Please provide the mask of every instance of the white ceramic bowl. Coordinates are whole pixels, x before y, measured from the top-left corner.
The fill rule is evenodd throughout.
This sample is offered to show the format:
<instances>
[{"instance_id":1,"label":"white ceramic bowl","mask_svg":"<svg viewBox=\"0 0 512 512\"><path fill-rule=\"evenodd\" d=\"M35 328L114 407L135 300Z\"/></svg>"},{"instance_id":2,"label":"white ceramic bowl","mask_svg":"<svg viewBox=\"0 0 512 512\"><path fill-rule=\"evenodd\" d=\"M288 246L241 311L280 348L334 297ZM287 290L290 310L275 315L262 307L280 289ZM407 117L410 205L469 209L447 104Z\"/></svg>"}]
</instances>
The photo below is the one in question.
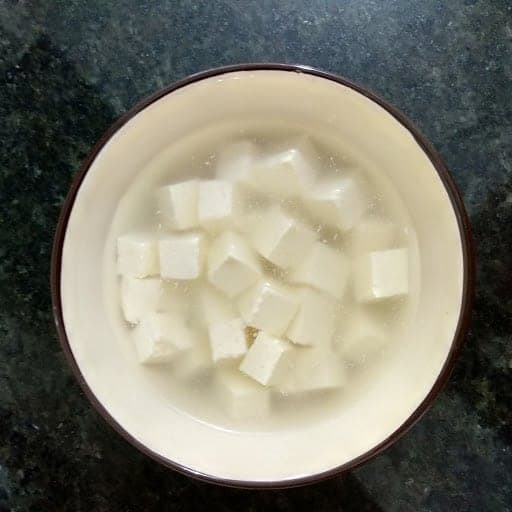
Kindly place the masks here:
<instances>
[{"instance_id":1,"label":"white ceramic bowl","mask_svg":"<svg viewBox=\"0 0 512 512\"><path fill-rule=\"evenodd\" d=\"M139 104L115 124L96 145L74 181L62 211L55 240L52 267L52 288L55 317L62 346L85 393L103 416L129 442L159 462L193 476L223 484L250 487L279 487L303 484L355 467L389 446L422 415L448 377L469 322L474 274L469 226L460 197L440 157L410 121L387 103L365 90L338 77L308 68L274 64L233 66L205 72L180 81ZM407 334L410 340L350 391L353 396L331 417L308 425L263 433L225 430L200 422L172 407L154 392L134 358L123 357L103 301L102 267L107 236L118 202L145 164L175 140L209 125L237 119L242 123L247 119L283 119L336 135L375 162L393 183L406 205L416 230L419 245L421 286L416 315Z\"/></svg>"}]
</instances>

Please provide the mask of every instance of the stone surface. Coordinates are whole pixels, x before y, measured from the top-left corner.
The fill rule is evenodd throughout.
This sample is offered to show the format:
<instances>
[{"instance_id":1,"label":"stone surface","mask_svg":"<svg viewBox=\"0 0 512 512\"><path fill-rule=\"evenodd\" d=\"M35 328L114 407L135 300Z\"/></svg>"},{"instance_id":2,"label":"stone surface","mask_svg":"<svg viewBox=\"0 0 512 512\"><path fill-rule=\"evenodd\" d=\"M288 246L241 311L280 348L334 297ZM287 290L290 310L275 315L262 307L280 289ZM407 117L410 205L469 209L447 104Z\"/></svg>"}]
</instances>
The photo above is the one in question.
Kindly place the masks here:
<instances>
[{"instance_id":1,"label":"stone surface","mask_svg":"<svg viewBox=\"0 0 512 512\"><path fill-rule=\"evenodd\" d=\"M512 261L509 254L512 237L512 104L509 85L512 78L512 6L508 0L435 0L261 1L158 1L0 0L0 511L130 511L229 510L402 511L512 511ZM48 283L50 250L58 213L67 189L83 158L104 130L136 101L160 87L199 70L232 62L275 61L306 64L336 72L373 89L407 113L441 152L461 190L473 224L478 262L478 281L472 329L451 380L431 410L404 438L376 459L345 476L300 489L257 492L225 489L195 481L154 464L121 439L90 406L68 369L54 332Z\"/></svg>"}]
</instances>

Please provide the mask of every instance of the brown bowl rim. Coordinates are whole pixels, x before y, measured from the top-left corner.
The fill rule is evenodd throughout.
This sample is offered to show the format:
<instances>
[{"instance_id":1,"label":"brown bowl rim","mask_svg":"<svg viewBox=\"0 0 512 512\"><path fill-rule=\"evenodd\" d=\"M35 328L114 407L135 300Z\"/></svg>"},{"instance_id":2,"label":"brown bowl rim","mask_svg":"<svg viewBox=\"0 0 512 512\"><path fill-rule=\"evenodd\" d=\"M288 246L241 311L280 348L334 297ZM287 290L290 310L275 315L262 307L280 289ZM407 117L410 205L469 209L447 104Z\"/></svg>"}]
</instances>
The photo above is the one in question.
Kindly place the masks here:
<instances>
[{"instance_id":1,"label":"brown bowl rim","mask_svg":"<svg viewBox=\"0 0 512 512\"><path fill-rule=\"evenodd\" d=\"M62 207L56 229L52 251L50 279L53 313L59 340L68 362L85 395L108 424L133 446L146 455L163 465L191 477L204 481L230 487L256 489L289 488L318 482L356 468L386 450L408 431L423 415L432 404L447 381L462 347L465 336L469 328L474 295L475 275L475 263L473 242L470 223L459 192L443 160L433 146L408 117L396 108L366 88L337 75L308 66L274 63L248 63L218 67L194 74L165 87L141 101L114 122L93 147L74 178ZM463 254L463 293L458 323L448 356L430 391L410 416L387 438L367 452L341 465L323 472L288 480L266 481L252 481L223 478L199 472L171 460L151 450L128 433L110 414L100 402L88 385L73 355L64 325L60 289L62 250L70 213L83 180L93 161L105 145L119 129L141 111L164 96L197 81L232 72L272 70L301 73L317 76L351 88L381 106L403 125L413 136L433 164L447 192L457 219Z\"/></svg>"}]
</instances>

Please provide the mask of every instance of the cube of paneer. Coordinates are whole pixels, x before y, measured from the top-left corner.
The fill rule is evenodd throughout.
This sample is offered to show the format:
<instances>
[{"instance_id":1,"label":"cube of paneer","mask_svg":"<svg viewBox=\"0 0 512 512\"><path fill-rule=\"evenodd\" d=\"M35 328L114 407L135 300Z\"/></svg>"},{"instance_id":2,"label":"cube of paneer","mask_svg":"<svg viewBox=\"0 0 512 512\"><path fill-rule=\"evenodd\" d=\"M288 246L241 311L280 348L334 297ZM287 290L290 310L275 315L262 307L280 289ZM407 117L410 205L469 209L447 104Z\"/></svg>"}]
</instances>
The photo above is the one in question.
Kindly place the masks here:
<instances>
[{"instance_id":1,"label":"cube of paneer","mask_svg":"<svg viewBox=\"0 0 512 512\"><path fill-rule=\"evenodd\" d=\"M377 319L367 312L360 311L354 315L349 327L338 340L337 350L344 360L352 364L359 364L363 363L373 355L380 351L386 343L387 338L385 326L379 323Z\"/></svg>"},{"instance_id":2,"label":"cube of paneer","mask_svg":"<svg viewBox=\"0 0 512 512\"><path fill-rule=\"evenodd\" d=\"M261 275L261 265L256 255L252 249L241 236L236 233L230 231L226 231L221 235L211 244L208 256L208 278L210 282L229 297L234 297L255 283Z\"/></svg>"},{"instance_id":3,"label":"cube of paneer","mask_svg":"<svg viewBox=\"0 0 512 512\"><path fill-rule=\"evenodd\" d=\"M215 288L206 284L199 289L197 295L197 300L194 307L193 320L207 329L210 324L231 319L238 317L238 313L235 311L231 302L226 296Z\"/></svg>"},{"instance_id":4,"label":"cube of paneer","mask_svg":"<svg viewBox=\"0 0 512 512\"><path fill-rule=\"evenodd\" d=\"M121 306L124 318L131 323L136 323L147 314L160 308L163 297L163 285L160 278L149 278L141 279L128 276L122 276L120 289L121 299Z\"/></svg>"},{"instance_id":5,"label":"cube of paneer","mask_svg":"<svg viewBox=\"0 0 512 512\"><path fill-rule=\"evenodd\" d=\"M146 364L151 364L164 363L169 361L182 351L189 350L192 346L193 342L190 330L184 325L183 321L179 316L167 313L152 312L145 316L133 330L133 334L136 348L140 362Z\"/></svg>"},{"instance_id":6,"label":"cube of paneer","mask_svg":"<svg viewBox=\"0 0 512 512\"><path fill-rule=\"evenodd\" d=\"M123 275L140 278L159 274L159 265L157 243L155 238L149 235L135 234L121 235L117 241L117 264L118 274Z\"/></svg>"},{"instance_id":7,"label":"cube of paneer","mask_svg":"<svg viewBox=\"0 0 512 512\"><path fill-rule=\"evenodd\" d=\"M271 386L280 382L291 369L290 358L293 349L291 345L286 341L270 335L264 332L259 332L254 342L249 349L239 367L240 371L265 386Z\"/></svg>"},{"instance_id":8,"label":"cube of paneer","mask_svg":"<svg viewBox=\"0 0 512 512\"><path fill-rule=\"evenodd\" d=\"M238 301L238 307L242 317L248 325L264 331L275 336L282 336L285 332L297 310L298 302L293 290L286 286L282 285L270 280L262 280L241 295Z\"/></svg>"},{"instance_id":9,"label":"cube of paneer","mask_svg":"<svg viewBox=\"0 0 512 512\"><path fill-rule=\"evenodd\" d=\"M270 391L251 379L243 375L237 370L232 370L224 369L218 372L215 383L217 392L227 414L233 419L241 419L260 418L264 417L268 414L270 407Z\"/></svg>"},{"instance_id":10,"label":"cube of paneer","mask_svg":"<svg viewBox=\"0 0 512 512\"><path fill-rule=\"evenodd\" d=\"M188 233L184 234L167 235L158 242L160 266L160 276L165 279L186 280L197 279L202 273L205 254L205 243L204 236L200 233Z\"/></svg>"},{"instance_id":11,"label":"cube of paneer","mask_svg":"<svg viewBox=\"0 0 512 512\"><path fill-rule=\"evenodd\" d=\"M308 197L307 203L312 214L321 221L328 225L339 229L345 231L349 230L357 224L370 207L370 200L367 192L361 184L352 176L345 177L323 181L316 186Z\"/></svg>"},{"instance_id":12,"label":"cube of paneer","mask_svg":"<svg viewBox=\"0 0 512 512\"><path fill-rule=\"evenodd\" d=\"M308 285L328 294L337 299L342 299L346 288L349 272L349 262L341 250L332 248L321 242L315 242L312 246L309 251L304 251L301 257L301 261L291 272L289 278L291 282Z\"/></svg>"},{"instance_id":13,"label":"cube of paneer","mask_svg":"<svg viewBox=\"0 0 512 512\"><path fill-rule=\"evenodd\" d=\"M255 144L250 141L244 140L240 140L224 147L218 152L216 162L216 176L221 179L234 182L243 181L247 181L247 178L252 169L257 156L257 148Z\"/></svg>"},{"instance_id":14,"label":"cube of paneer","mask_svg":"<svg viewBox=\"0 0 512 512\"><path fill-rule=\"evenodd\" d=\"M202 378L210 374L210 373L213 368L213 361L211 351L208 340L196 334L194 343L192 349L183 353L183 354L176 358L173 369L176 375L182 379L189 380Z\"/></svg>"},{"instance_id":15,"label":"cube of paneer","mask_svg":"<svg viewBox=\"0 0 512 512\"><path fill-rule=\"evenodd\" d=\"M281 199L301 196L308 192L317 179L319 163L319 157L309 140L305 138L301 138L290 143L277 152L268 156L255 161L252 173L248 176L251 184L270 196Z\"/></svg>"},{"instance_id":16,"label":"cube of paneer","mask_svg":"<svg viewBox=\"0 0 512 512\"><path fill-rule=\"evenodd\" d=\"M371 252L361 258L356 267L355 284L356 297L361 302L371 302L406 295L409 289L408 266L408 250L404 248Z\"/></svg>"},{"instance_id":17,"label":"cube of paneer","mask_svg":"<svg viewBox=\"0 0 512 512\"><path fill-rule=\"evenodd\" d=\"M236 184L222 180L204 180L199 182L198 207L198 219L201 226L208 231L216 232L225 227L235 219L233 218L242 213L243 204L242 197L237 188Z\"/></svg>"},{"instance_id":18,"label":"cube of paneer","mask_svg":"<svg viewBox=\"0 0 512 512\"><path fill-rule=\"evenodd\" d=\"M337 304L331 297L312 289L305 288L300 294L299 305L298 310L286 332L286 336L294 343L301 345L320 346L325 347L329 346L332 340L336 323Z\"/></svg>"},{"instance_id":19,"label":"cube of paneer","mask_svg":"<svg viewBox=\"0 0 512 512\"><path fill-rule=\"evenodd\" d=\"M312 245L316 238L316 234L304 224L283 213L279 208L273 208L254 221L251 237L252 243L255 249L263 256L271 262L285 270L297 264L301 259L305 251Z\"/></svg>"},{"instance_id":20,"label":"cube of paneer","mask_svg":"<svg viewBox=\"0 0 512 512\"><path fill-rule=\"evenodd\" d=\"M386 219L376 218L366 218L356 225L350 234L350 240L351 252L358 255L362 253L387 249L391 249L396 239L396 226L390 221Z\"/></svg>"},{"instance_id":21,"label":"cube of paneer","mask_svg":"<svg viewBox=\"0 0 512 512\"><path fill-rule=\"evenodd\" d=\"M332 349L327 349L323 347L305 347L296 350L293 362L294 366L294 371L288 373L285 379L277 386L279 391L286 395L292 395L298 393L320 391L339 388L345 385L346 379L346 369L339 357Z\"/></svg>"},{"instance_id":22,"label":"cube of paneer","mask_svg":"<svg viewBox=\"0 0 512 512\"><path fill-rule=\"evenodd\" d=\"M210 324L208 329L209 333L209 339L213 363L217 363L224 360L234 359L242 357L247 351L247 342L245 330L246 325L240 318L223 320Z\"/></svg>"},{"instance_id":23,"label":"cube of paneer","mask_svg":"<svg viewBox=\"0 0 512 512\"><path fill-rule=\"evenodd\" d=\"M158 210L163 223L174 229L183 230L197 227L198 223L198 180L189 180L184 182L168 185L160 188L157 193L157 198Z\"/></svg>"}]
</instances>

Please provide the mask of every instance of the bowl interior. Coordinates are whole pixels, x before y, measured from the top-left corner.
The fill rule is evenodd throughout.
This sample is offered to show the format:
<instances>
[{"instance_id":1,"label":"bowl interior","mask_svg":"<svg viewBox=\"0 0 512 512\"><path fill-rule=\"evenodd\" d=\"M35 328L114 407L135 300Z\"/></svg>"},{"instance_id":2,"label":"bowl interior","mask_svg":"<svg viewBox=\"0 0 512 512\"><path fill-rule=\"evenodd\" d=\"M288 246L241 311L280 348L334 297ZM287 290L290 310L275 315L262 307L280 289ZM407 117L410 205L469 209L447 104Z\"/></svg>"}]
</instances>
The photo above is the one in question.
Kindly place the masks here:
<instances>
[{"instance_id":1,"label":"bowl interior","mask_svg":"<svg viewBox=\"0 0 512 512\"><path fill-rule=\"evenodd\" d=\"M97 154L79 188L69 218L62 251L60 286L64 327L72 354L88 388L108 414L136 443L161 458L197 473L228 481L283 483L326 472L354 460L380 445L405 423L431 391L450 353L462 309L464 264L462 243L456 213L446 189L436 169L412 134L388 111L351 87L311 74L277 70L233 71L193 82L153 102L118 129ZM120 326L112 316L112 307L104 293L115 277L109 270L115 251L112 239L112 221L119 203L141 171L175 141L187 137L200 144L199 131L244 128L250 124L285 123L320 133L327 133L387 176L408 213L417 237L419 291L410 323L397 343L398 349L384 354L376 364L369 365L351 387L350 393L333 413L316 421L263 431L222 428L197 419L169 403L162 394L154 392L154 383L137 363Z\"/></svg>"}]
</instances>

